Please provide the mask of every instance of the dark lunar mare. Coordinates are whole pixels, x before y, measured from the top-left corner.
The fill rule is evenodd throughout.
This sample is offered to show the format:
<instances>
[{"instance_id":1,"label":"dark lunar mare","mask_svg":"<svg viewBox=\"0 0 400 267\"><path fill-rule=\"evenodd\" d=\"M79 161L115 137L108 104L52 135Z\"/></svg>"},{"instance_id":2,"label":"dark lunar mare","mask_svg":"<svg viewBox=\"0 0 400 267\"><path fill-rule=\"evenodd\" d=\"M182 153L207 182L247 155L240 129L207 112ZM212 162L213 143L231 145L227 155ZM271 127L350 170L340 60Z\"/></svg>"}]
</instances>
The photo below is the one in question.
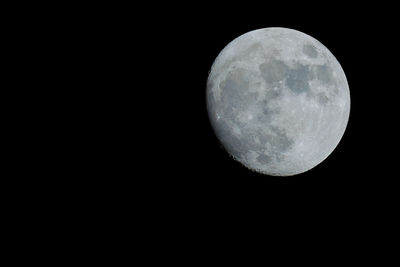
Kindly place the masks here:
<instances>
[{"instance_id":1,"label":"dark lunar mare","mask_svg":"<svg viewBox=\"0 0 400 267\"><path fill-rule=\"evenodd\" d=\"M316 58L318 55L318 53L316 49L313 45L309 44L307 44L303 46L303 50L302 50L304 54L305 54L309 57L312 58Z\"/></svg>"},{"instance_id":2,"label":"dark lunar mare","mask_svg":"<svg viewBox=\"0 0 400 267\"><path fill-rule=\"evenodd\" d=\"M311 78L312 80L312 73L309 66L305 66L301 64L296 64L295 68L291 69L290 70L286 78L286 84L291 91L297 94L310 91L309 83L308 83Z\"/></svg>"},{"instance_id":3,"label":"dark lunar mare","mask_svg":"<svg viewBox=\"0 0 400 267\"><path fill-rule=\"evenodd\" d=\"M286 85L293 93L298 94L306 93L308 97L316 100L320 105L326 105L331 99L324 93L320 93L316 94L312 92L309 83L310 80L317 79L327 86L333 86L335 89L336 84L332 74L332 70L328 63L321 65L311 65L307 66L299 63L296 63L294 67L290 67L282 61L272 57L269 58L263 63L259 65L259 70L263 79L270 88L279 87L278 83L284 81ZM308 53L310 57L318 55L315 47L311 45L306 45L303 47L304 53ZM267 98L272 98L273 94L278 95L280 94L280 90L273 91L272 89L267 92ZM336 94L339 91L334 89Z\"/></svg>"},{"instance_id":4,"label":"dark lunar mare","mask_svg":"<svg viewBox=\"0 0 400 267\"><path fill-rule=\"evenodd\" d=\"M274 84L284 79L289 69L289 67L282 61L278 60L274 58L270 58L259 66L259 70L263 78L267 84Z\"/></svg>"}]
</instances>

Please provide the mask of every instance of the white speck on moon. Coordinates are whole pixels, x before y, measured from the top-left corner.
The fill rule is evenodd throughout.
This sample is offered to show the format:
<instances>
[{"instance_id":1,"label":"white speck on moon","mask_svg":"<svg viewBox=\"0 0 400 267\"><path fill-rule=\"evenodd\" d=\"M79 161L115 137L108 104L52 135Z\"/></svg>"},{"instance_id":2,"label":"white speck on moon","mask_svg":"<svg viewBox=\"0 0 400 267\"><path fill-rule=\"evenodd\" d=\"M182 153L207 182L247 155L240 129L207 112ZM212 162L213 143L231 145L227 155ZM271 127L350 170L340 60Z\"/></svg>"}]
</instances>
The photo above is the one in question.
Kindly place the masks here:
<instances>
[{"instance_id":1,"label":"white speck on moon","mask_svg":"<svg viewBox=\"0 0 400 267\"><path fill-rule=\"evenodd\" d=\"M207 82L207 104L210 121L219 140L230 155L249 169L265 174L279 176L288 176L302 173L316 166L329 156L338 144L344 133L348 121L350 109L350 93L345 75L339 63L329 50L314 38L299 31L283 28L266 28L249 32L240 36L227 45L218 56L212 66Z\"/></svg>"}]
</instances>

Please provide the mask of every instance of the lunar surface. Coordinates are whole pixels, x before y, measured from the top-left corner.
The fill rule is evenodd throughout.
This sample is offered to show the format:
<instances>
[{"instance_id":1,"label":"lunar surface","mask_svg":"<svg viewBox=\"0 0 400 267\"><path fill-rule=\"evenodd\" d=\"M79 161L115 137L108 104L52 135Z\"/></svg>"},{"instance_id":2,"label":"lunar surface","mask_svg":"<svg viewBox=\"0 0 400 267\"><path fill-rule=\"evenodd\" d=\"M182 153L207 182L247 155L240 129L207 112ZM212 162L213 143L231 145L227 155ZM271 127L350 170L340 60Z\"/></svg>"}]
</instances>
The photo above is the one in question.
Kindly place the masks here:
<instances>
[{"instance_id":1,"label":"lunar surface","mask_svg":"<svg viewBox=\"0 0 400 267\"><path fill-rule=\"evenodd\" d=\"M344 72L339 63L330 51L316 39L299 31L283 28L265 28L246 33L229 43L220 53L213 64L207 82L207 107L210 121L216 135L227 152L235 159L251 170L272 176L287 176L299 174L311 169L328 157L338 144L344 133L348 121L350 109L350 95L347 81Z\"/></svg>"}]
</instances>

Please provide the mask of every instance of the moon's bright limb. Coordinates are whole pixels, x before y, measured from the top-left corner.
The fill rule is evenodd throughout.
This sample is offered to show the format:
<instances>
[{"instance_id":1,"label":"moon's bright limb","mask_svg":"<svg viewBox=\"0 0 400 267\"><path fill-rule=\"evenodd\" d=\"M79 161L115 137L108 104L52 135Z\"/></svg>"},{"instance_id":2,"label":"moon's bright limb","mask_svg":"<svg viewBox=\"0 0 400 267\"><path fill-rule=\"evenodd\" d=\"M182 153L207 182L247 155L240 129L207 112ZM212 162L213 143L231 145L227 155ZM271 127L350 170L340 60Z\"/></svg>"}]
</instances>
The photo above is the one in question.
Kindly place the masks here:
<instances>
[{"instance_id":1,"label":"moon's bright limb","mask_svg":"<svg viewBox=\"0 0 400 267\"><path fill-rule=\"evenodd\" d=\"M326 47L310 36L295 30L283 28L266 28L248 32L229 43L220 53L213 64L207 81L207 107L211 123L218 138L225 148L234 158L245 166L258 172L270 175L283 176L295 175L306 171L321 163L336 147L344 133L348 121L350 109L350 96L346 77L338 61Z\"/></svg>"}]
</instances>

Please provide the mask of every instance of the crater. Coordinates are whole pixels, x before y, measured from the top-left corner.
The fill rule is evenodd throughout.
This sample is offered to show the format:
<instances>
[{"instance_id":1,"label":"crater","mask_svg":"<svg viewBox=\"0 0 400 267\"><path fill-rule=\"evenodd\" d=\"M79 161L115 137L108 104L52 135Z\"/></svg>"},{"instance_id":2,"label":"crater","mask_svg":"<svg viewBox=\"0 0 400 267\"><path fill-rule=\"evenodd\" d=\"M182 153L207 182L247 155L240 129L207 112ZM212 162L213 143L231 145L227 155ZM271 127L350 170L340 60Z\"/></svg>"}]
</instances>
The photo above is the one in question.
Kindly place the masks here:
<instances>
[{"instance_id":1,"label":"crater","mask_svg":"<svg viewBox=\"0 0 400 267\"><path fill-rule=\"evenodd\" d=\"M258 136L260 141L263 145L267 145L271 147L271 151L267 151L272 154L270 156L275 155L274 157L279 154L287 151L293 146L294 142L293 140L288 137L285 131L277 127L272 126L270 127L271 133L267 134L259 132L259 136Z\"/></svg>"},{"instance_id":2,"label":"crater","mask_svg":"<svg viewBox=\"0 0 400 267\"><path fill-rule=\"evenodd\" d=\"M278 108L272 108L268 105L269 103L269 101L267 100L263 100L261 104L261 108L259 113L258 113L256 118L260 123L265 124L269 123L272 121L273 117L280 113Z\"/></svg>"},{"instance_id":3,"label":"crater","mask_svg":"<svg viewBox=\"0 0 400 267\"><path fill-rule=\"evenodd\" d=\"M309 44L307 44L303 46L303 53L309 57L312 58L316 58L318 55L318 53L316 49L313 45Z\"/></svg>"},{"instance_id":4,"label":"crater","mask_svg":"<svg viewBox=\"0 0 400 267\"><path fill-rule=\"evenodd\" d=\"M274 134L270 136L271 140L270 139L270 143L274 151L280 152L284 152L288 150L294 143L294 141L287 136L286 132L282 129L275 127L272 126L271 129Z\"/></svg>"},{"instance_id":5,"label":"crater","mask_svg":"<svg viewBox=\"0 0 400 267\"><path fill-rule=\"evenodd\" d=\"M324 105L329 102L329 99L325 94L322 93L318 94L317 99L317 100L320 104Z\"/></svg>"},{"instance_id":6,"label":"crater","mask_svg":"<svg viewBox=\"0 0 400 267\"><path fill-rule=\"evenodd\" d=\"M281 88L269 88L266 93L265 98L265 99L269 100L277 98L282 95L282 93Z\"/></svg>"},{"instance_id":7,"label":"crater","mask_svg":"<svg viewBox=\"0 0 400 267\"><path fill-rule=\"evenodd\" d=\"M270 147L267 152L268 155L262 154L265 152L260 150L257 152L261 153L257 158L258 162L262 164L268 164L272 161L278 162L282 160L282 154L290 149L294 145L294 141L288 137L285 131L279 128L271 126L271 134L260 134L259 137L260 142L266 147Z\"/></svg>"}]
</instances>

